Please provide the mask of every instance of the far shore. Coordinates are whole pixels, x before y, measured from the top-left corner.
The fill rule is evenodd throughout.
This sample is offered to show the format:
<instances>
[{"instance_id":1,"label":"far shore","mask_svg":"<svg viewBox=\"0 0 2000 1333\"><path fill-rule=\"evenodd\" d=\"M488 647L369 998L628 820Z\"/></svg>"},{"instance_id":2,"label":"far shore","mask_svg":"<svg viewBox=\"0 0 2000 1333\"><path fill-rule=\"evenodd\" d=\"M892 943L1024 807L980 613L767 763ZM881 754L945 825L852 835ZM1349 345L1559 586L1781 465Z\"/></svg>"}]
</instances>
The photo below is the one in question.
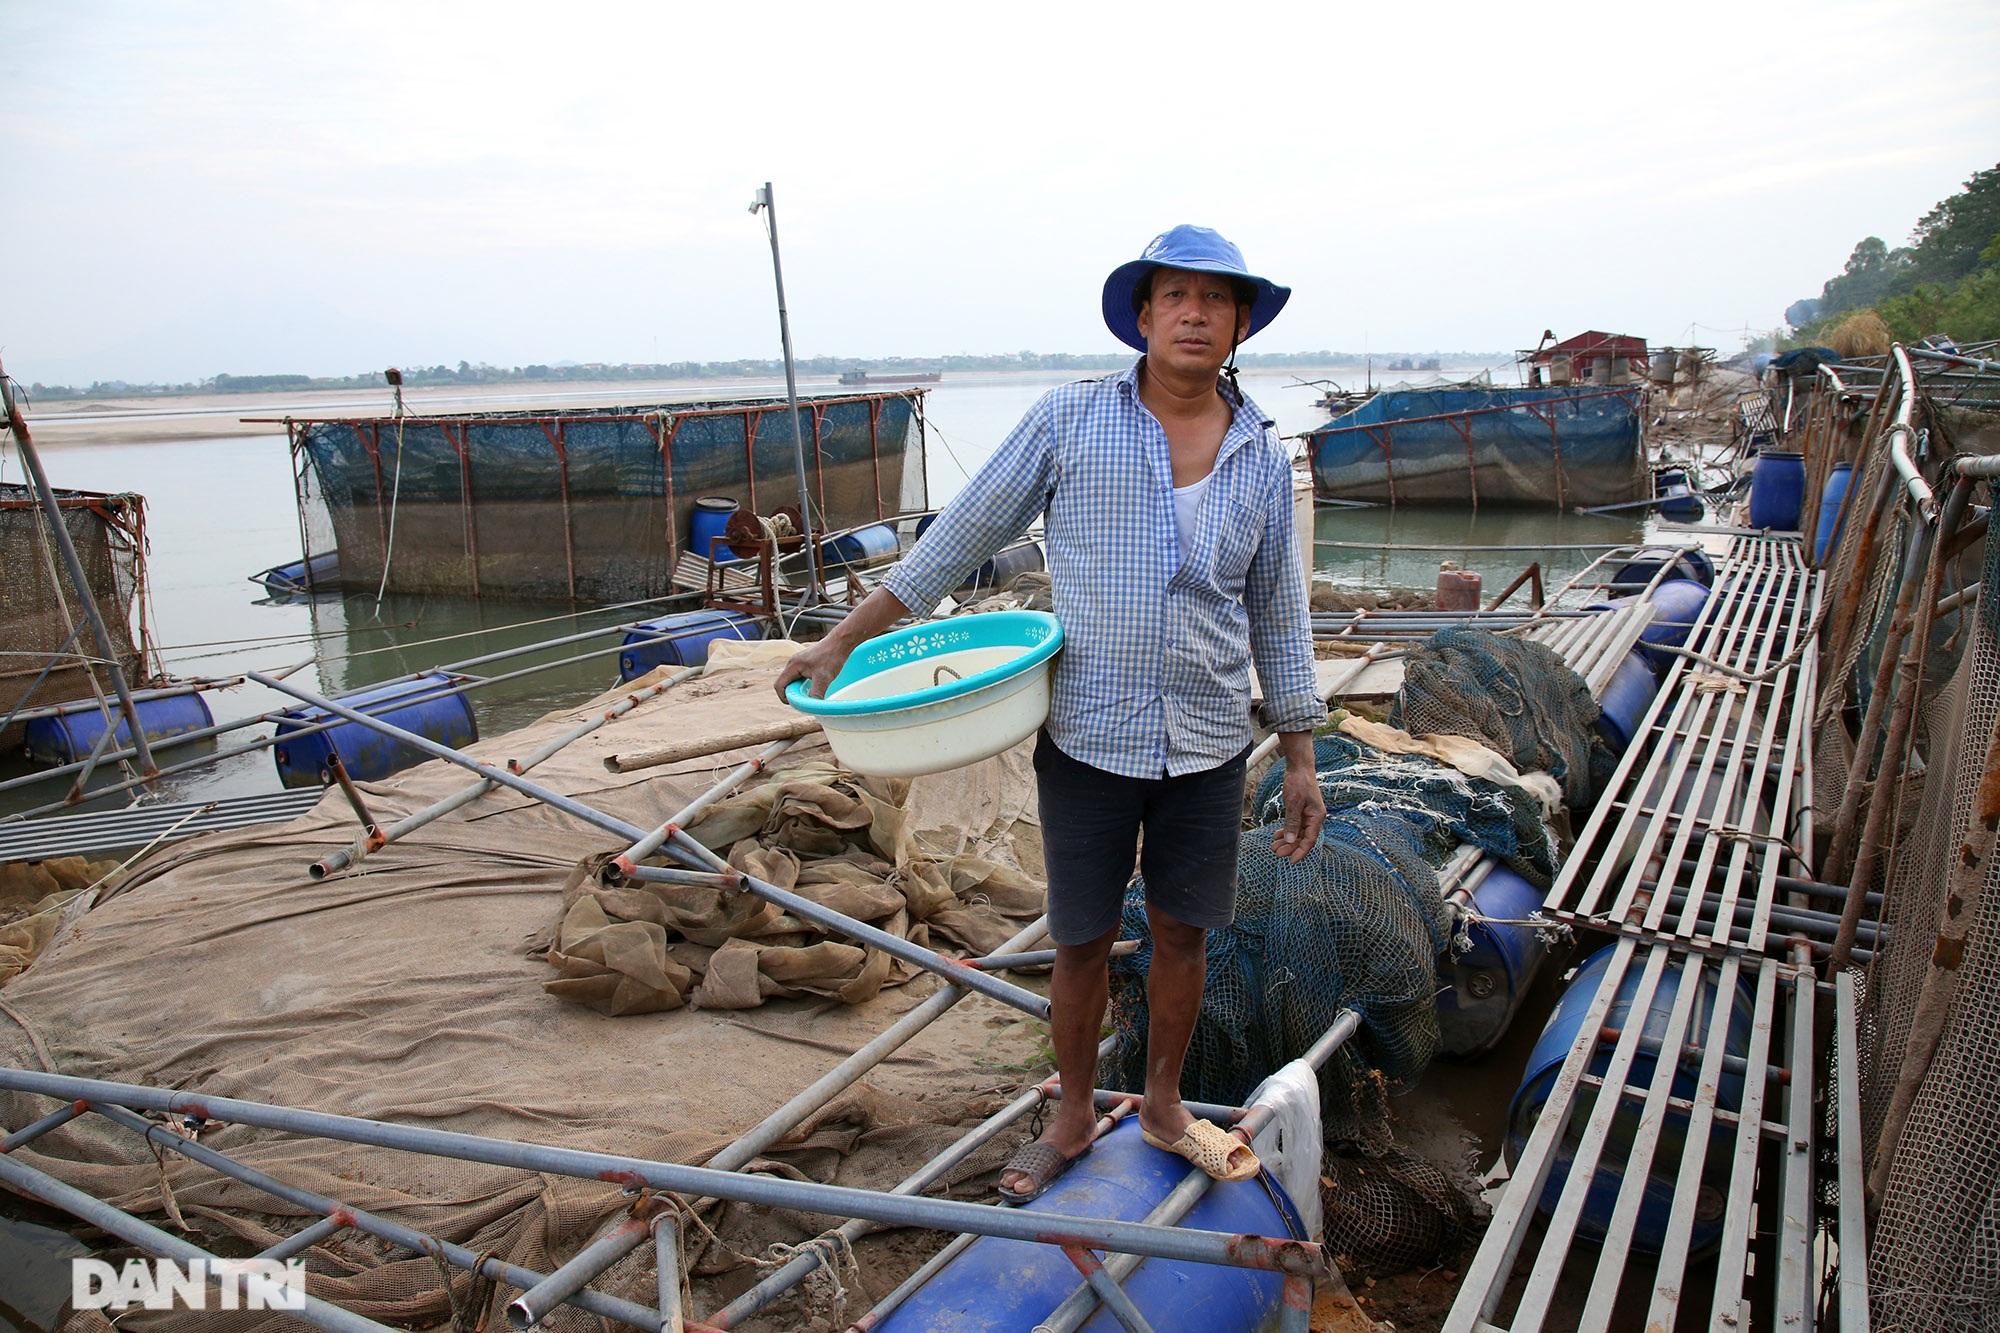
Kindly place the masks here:
<instances>
[{"instance_id":1,"label":"far shore","mask_svg":"<svg viewBox=\"0 0 2000 1333\"><path fill-rule=\"evenodd\" d=\"M286 420L389 416L395 404L390 389L342 389L71 400L25 404L25 420L36 444L47 447L159 443L223 437L284 436ZM775 376L644 381L550 382L519 381L479 385L435 385L405 389L405 410L419 415L728 400L783 394L784 380ZM948 373L945 385L1044 378L1057 371L1031 370ZM799 378L800 394L855 392L829 373ZM1351 374L1353 366L1246 367L1246 373ZM901 386L886 382L876 387L892 390ZM1100 372L1074 371L1077 378Z\"/></svg>"}]
</instances>

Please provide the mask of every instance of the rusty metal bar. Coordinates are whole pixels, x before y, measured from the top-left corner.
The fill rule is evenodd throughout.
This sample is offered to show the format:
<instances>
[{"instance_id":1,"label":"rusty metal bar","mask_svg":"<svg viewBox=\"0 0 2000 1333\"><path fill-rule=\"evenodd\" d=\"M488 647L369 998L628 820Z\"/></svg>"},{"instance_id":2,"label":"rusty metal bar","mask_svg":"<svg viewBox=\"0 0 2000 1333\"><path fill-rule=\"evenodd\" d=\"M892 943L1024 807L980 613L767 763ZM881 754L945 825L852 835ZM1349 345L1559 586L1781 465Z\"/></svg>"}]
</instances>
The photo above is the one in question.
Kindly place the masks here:
<instances>
[{"instance_id":1,"label":"rusty metal bar","mask_svg":"<svg viewBox=\"0 0 2000 1333\"><path fill-rule=\"evenodd\" d=\"M348 773L337 749L330 749L326 762L328 773L338 785L362 826L367 850L371 852L380 848L384 841L383 835L364 799Z\"/></svg>"},{"instance_id":2,"label":"rusty metal bar","mask_svg":"<svg viewBox=\"0 0 2000 1333\"><path fill-rule=\"evenodd\" d=\"M1930 633L1945 561L1927 558L1934 552L1933 528L1926 524L1911 549L1927 556L1920 594L1915 578L1907 578L1898 596L1896 619L1891 626L1890 643L1897 642L1896 626L1905 630L1899 659L1893 663L1895 700L1880 759L1869 785L1872 794L1851 873L1850 892L1829 966L1836 970L1844 966L1852 949L1864 899L1882 859L1884 835L1899 803L1895 789L1901 776L1922 688L1922 665L1928 654ZM1952 489L1936 529L1947 536L1963 517L1974 482L1961 476ZM1866 762L1870 749L1857 749L1856 771ZM1891 648L1885 643L1882 661L1890 665ZM1886 693L1886 682L1878 676L1877 694ZM1912 597L1919 598L1913 617L1910 609ZM1870 713L1875 712L1876 697L1871 696ZM1850 780L1850 794L1860 785Z\"/></svg>"}]
</instances>

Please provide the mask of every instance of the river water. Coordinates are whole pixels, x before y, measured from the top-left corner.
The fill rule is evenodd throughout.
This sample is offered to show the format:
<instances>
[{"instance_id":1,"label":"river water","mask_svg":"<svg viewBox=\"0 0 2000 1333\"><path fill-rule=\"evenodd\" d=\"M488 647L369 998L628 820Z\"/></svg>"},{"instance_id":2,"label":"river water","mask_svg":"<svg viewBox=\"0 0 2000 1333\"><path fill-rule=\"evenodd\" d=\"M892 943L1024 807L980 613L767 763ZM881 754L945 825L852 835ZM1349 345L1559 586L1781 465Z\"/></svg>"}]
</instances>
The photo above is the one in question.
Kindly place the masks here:
<instances>
[{"instance_id":1,"label":"river water","mask_svg":"<svg viewBox=\"0 0 2000 1333\"><path fill-rule=\"evenodd\" d=\"M169 440L123 439L108 425L93 444L42 444L48 472L57 487L142 493L148 501L152 630L170 672L215 677L305 664L289 679L318 692L336 692L508 647L637 619L644 610L581 611L545 602L390 596L378 606L370 595L275 603L247 576L299 557L299 535L286 442L281 434ZM1553 581L1583 566L1590 552L1550 548L1635 541L1639 522L1543 512L1375 509L1320 509L1316 521L1316 577L1351 591L1431 587L1443 558L1483 570L1490 593L1535 559ZM931 504L947 502L1039 396L1073 373L955 374L931 389L926 403ZM482 735L495 736L609 686L615 679L615 655L599 655L473 693ZM1241 377L1246 390L1290 437L1321 423L1319 372L1248 371ZM270 753L257 751L166 782L161 799L250 794L278 788ZM261 687L246 685L209 696L218 721L260 713L293 701ZM769 383L631 386L628 403L770 391ZM0 793L0 815L59 800L64 788L40 784ZM491 670L562 660L616 641L610 637L510 661ZM492 392L462 395L455 404L522 405L520 386L496 386ZM0 760L0 782L30 773L18 754ZM204 751L193 746L167 751L163 762L191 759ZM1488 367L1448 366L1444 374L1463 377ZM1492 367L1495 381L1511 382L1511 370ZM1522 548L1474 554L1466 546ZM804 393L834 387L807 381Z\"/></svg>"}]
</instances>

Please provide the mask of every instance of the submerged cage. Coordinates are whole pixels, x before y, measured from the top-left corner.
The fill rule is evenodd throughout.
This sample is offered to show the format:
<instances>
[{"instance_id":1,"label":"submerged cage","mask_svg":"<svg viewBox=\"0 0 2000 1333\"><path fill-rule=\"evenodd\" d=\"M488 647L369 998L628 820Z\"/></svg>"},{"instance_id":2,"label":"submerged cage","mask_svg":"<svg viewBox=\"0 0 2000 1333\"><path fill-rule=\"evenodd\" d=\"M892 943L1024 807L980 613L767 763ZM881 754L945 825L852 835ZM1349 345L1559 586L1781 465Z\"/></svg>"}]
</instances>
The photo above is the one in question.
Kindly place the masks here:
<instances>
[{"instance_id":1,"label":"submerged cage","mask_svg":"<svg viewBox=\"0 0 2000 1333\"><path fill-rule=\"evenodd\" d=\"M764 514L799 501L791 409L783 399L730 402L287 422L304 552L309 561L337 550L340 587L408 593L622 601L666 595L681 553L710 554L694 538L697 508L704 498L728 497L749 513ZM797 420L818 527L837 531L926 507L921 390L800 399Z\"/></svg>"}]
</instances>

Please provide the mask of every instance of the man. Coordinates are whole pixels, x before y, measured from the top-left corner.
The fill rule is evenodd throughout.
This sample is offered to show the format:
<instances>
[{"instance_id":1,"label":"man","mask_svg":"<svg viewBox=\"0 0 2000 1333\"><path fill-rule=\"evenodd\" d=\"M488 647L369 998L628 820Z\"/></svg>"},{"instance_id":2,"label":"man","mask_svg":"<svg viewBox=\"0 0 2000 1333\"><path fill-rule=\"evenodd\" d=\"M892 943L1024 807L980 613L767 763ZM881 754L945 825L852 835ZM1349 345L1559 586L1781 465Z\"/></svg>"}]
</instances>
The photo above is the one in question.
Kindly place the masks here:
<instances>
[{"instance_id":1,"label":"man","mask_svg":"<svg viewBox=\"0 0 2000 1333\"><path fill-rule=\"evenodd\" d=\"M1046 1131L1002 1172L1001 1193L1014 1202L1034 1198L1089 1147L1095 1117L1090 1096L1109 984L1108 961L1137 852L1154 949L1148 984L1148 1061L1140 1123L1147 1142L1179 1153L1220 1179L1245 1179L1258 1165L1247 1145L1184 1109L1178 1084L1205 983L1205 932L1232 919L1247 751L1251 740L1249 668L1253 656L1265 691L1264 722L1279 733L1286 761L1284 821L1273 850L1296 862L1314 847L1325 812L1313 765L1311 731L1325 716L1315 685L1306 589L1293 538L1291 465L1267 418L1235 388L1234 349L1281 310L1290 290L1248 273L1238 249L1211 229L1177 226L1107 278L1101 308L1111 331L1145 356L1124 374L1058 387L1038 403L908 555L832 633L793 657L776 684L802 679L820 696L856 646L912 612L926 613L985 560L1043 516L1055 608L1066 636L1054 669L1052 709L1035 754L1048 881L1048 926L1057 950L1052 985L1052 1038L1065 1095Z\"/></svg>"}]
</instances>

